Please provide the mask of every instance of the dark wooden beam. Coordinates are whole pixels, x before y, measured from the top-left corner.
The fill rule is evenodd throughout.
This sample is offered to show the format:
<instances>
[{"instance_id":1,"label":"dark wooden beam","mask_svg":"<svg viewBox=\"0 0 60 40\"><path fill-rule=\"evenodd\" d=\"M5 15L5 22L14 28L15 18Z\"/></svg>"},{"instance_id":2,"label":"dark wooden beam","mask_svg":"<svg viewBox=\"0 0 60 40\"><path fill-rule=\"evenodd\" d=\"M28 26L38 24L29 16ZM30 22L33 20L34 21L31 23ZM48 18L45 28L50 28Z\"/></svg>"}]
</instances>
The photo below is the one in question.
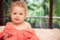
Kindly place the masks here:
<instances>
[{"instance_id":1,"label":"dark wooden beam","mask_svg":"<svg viewBox=\"0 0 60 40\"><path fill-rule=\"evenodd\" d=\"M52 22L53 10L53 0L50 0L50 9L49 20L49 28L52 29Z\"/></svg>"},{"instance_id":2,"label":"dark wooden beam","mask_svg":"<svg viewBox=\"0 0 60 40\"><path fill-rule=\"evenodd\" d=\"M0 0L0 25L4 24L3 23L3 0Z\"/></svg>"}]
</instances>

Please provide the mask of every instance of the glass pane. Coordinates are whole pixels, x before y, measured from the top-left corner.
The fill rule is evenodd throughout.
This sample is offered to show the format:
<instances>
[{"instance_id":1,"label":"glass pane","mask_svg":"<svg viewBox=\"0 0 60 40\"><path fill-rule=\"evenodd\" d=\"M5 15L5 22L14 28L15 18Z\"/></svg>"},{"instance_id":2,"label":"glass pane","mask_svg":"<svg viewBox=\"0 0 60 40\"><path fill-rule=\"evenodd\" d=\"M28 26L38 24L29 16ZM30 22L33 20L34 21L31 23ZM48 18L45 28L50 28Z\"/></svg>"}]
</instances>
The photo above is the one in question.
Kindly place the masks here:
<instances>
[{"instance_id":1,"label":"glass pane","mask_svg":"<svg viewBox=\"0 0 60 40\"><path fill-rule=\"evenodd\" d=\"M57 0L53 0L53 18L54 16L53 21L53 28L60 28L60 0L55 1Z\"/></svg>"}]
</instances>

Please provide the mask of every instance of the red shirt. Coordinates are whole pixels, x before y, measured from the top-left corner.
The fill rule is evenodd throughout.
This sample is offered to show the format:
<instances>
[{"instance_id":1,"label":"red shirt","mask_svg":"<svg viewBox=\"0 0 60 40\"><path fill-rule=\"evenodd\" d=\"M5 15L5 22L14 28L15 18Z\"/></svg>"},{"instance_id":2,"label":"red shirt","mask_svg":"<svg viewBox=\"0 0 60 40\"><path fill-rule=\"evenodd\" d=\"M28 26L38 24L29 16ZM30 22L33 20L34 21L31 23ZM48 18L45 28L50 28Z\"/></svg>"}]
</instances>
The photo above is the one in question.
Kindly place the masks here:
<instances>
[{"instance_id":1,"label":"red shirt","mask_svg":"<svg viewBox=\"0 0 60 40\"><path fill-rule=\"evenodd\" d=\"M3 40L3 36L6 34L10 34L9 35L5 40L39 40L37 36L36 36L34 32L31 31L33 30L18 30L14 28L13 28L11 23L7 23L5 29L4 28L3 32L0 33L0 40Z\"/></svg>"}]
</instances>

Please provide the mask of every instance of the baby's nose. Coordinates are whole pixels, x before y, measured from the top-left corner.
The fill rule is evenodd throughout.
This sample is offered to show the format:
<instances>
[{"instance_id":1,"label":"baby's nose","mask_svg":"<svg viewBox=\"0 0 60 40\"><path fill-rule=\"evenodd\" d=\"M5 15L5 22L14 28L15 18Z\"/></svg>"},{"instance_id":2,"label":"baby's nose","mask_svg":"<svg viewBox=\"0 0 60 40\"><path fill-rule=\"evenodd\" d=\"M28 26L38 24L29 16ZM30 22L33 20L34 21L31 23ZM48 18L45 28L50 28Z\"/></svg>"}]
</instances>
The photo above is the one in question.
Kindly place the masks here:
<instances>
[{"instance_id":1,"label":"baby's nose","mask_svg":"<svg viewBox=\"0 0 60 40\"><path fill-rule=\"evenodd\" d=\"M16 17L19 18L21 16L17 14Z\"/></svg>"}]
</instances>

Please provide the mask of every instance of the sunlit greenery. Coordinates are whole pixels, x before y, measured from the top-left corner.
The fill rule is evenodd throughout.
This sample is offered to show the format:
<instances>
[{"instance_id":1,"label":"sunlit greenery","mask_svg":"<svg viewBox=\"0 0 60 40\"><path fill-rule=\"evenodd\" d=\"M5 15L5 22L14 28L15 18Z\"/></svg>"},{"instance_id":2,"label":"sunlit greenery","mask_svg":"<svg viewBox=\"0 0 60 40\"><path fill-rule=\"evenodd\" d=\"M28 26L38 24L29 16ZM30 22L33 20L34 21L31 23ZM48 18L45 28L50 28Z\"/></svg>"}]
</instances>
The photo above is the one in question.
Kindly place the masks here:
<instances>
[{"instance_id":1,"label":"sunlit greenery","mask_svg":"<svg viewBox=\"0 0 60 40\"><path fill-rule=\"evenodd\" d=\"M26 3L27 1L28 11L27 16L33 17L36 16L44 16L44 12L43 5L43 0L27 0ZM31 20L31 24L32 23L36 20L34 19L27 19L27 21ZM41 18L40 20L42 21Z\"/></svg>"},{"instance_id":2,"label":"sunlit greenery","mask_svg":"<svg viewBox=\"0 0 60 40\"><path fill-rule=\"evenodd\" d=\"M45 16L49 14L49 4L51 4L49 3L50 2L50 0L26 0L27 6L28 6L28 12L27 15L28 17L35 17L38 16L39 18L40 16ZM39 25L40 23L42 23L43 19L40 19L40 18L39 19L35 19L35 18L28 18L26 19L29 22L33 25L33 24L35 25L34 23L35 23ZM37 20L37 21L36 20ZM39 24L38 24L39 23Z\"/></svg>"}]
</instances>

